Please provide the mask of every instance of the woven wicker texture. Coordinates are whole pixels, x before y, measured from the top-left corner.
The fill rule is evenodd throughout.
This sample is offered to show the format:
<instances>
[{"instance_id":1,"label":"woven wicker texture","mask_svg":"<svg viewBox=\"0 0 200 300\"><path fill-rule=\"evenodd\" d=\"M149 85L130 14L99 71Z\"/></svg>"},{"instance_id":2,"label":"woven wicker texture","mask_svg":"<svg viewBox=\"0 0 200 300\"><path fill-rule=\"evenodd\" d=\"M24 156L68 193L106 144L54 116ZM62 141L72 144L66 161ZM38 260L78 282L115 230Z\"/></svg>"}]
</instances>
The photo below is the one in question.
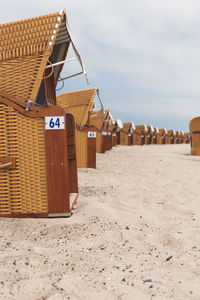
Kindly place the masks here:
<instances>
[{"instance_id":1,"label":"woven wicker texture","mask_svg":"<svg viewBox=\"0 0 200 300\"><path fill-rule=\"evenodd\" d=\"M88 115L89 111L93 108L94 104L94 99L96 94L97 88L92 88L94 89L89 89L71 92L65 93L58 96L57 97L57 105L61 106L65 109L67 113L70 113L74 116L76 123L78 126L87 124L88 119Z\"/></svg>"},{"instance_id":2,"label":"woven wicker texture","mask_svg":"<svg viewBox=\"0 0 200 300\"><path fill-rule=\"evenodd\" d=\"M108 128L111 122L109 111L110 110L105 110L104 113L104 121L102 127L103 130L108 130Z\"/></svg>"},{"instance_id":3,"label":"woven wicker texture","mask_svg":"<svg viewBox=\"0 0 200 300\"><path fill-rule=\"evenodd\" d=\"M173 130L167 130L167 134L170 136L173 136Z\"/></svg>"},{"instance_id":4,"label":"woven wicker texture","mask_svg":"<svg viewBox=\"0 0 200 300\"><path fill-rule=\"evenodd\" d=\"M99 111L92 111L91 113L90 111L89 121L89 125L92 126L93 126L98 129L102 129L103 123L104 123L105 115L105 114Z\"/></svg>"},{"instance_id":5,"label":"woven wicker texture","mask_svg":"<svg viewBox=\"0 0 200 300\"><path fill-rule=\"evenodd\" d=\"M20 99L23 101L30 99L34 101L37 95L48 59L51 54L55 40L56 35L65 12L64 11L58 25L56 26L59 13L56 13L9 23L0 24L0 37L1 35L0 44L0 91L7 93ZM48 46L54 31L55 36L51 46L51 47Z\"/></svg>"},{"instance_id":6,"label":"woven wicker texture","mask_svg":"<svg viewBox=\"0 0 200 300\"><path fill-rule=\"evenodd\" d=\"M123 123L123 126L122 131L128 133L129 133L131 126L132 128L132 123L130 122L126 122L128 123Z\"/></svg>"},{"instance_id":7,"label":"woven wicker texture","mask_svg":"<svg viewBox=\"0 0 200 300\"><path fill-rule=\"evenodd\" d=\"M20 213L24 214L31 213L44 213L48 212L47 180L46 171L45 139L44 134L44 122L42 118L38 119L34 119L23 116L12 108L0 103L0 157L14 157L16 160L16 169L10 170L0 170L0 214L5 214Z\"/></svg>"},{"instance_id":8,"label":"woven wicker texture","mask_svg":"<svg viewBox=\"0 0 200 300\"><path fill-rule=\"evenodd\" d=\"M145 126L144 128L144 125L137 125L135 126L136 130L140 131L143 130L144 130Z\"/></svg>"},{"instance_id":9,"label":"woven wicker texture","mask_svg":"<svg viewBox=\"0 0 200 300\"><path fill-rule=\"evenodd\" d=\"M115 125L112 121L110 122L109 122L108 126L108 130L111 131L113 131L115 127Z\"/></svg>"}]
</instances>

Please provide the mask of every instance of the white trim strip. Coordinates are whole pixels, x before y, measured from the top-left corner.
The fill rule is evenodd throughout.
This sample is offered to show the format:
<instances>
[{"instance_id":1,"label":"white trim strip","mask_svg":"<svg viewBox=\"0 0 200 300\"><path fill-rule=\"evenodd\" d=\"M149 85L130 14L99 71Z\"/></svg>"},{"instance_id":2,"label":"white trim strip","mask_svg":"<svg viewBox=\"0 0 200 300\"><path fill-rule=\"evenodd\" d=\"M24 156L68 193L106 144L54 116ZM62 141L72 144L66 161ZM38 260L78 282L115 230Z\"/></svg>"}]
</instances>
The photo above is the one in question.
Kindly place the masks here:
<instances>
[{"instance_id":1,"label":"white trim strip","mask_svg":"<svg viewBox=\"0 0 200 300\"><path fill-rule=\"evenodd\" d=\"M69 213L54 213L48 214L48 217L69 217L73 214L71 212Z\"/></svg>"},{"instance_id":2,"label":"white trim strip","mask_svg":"<svg viewBox=\"0 0 200 300\"><path fill-rule=\"evenodd\" d=\"M53 64L51 64L45 67L45 69L47 69L58 65L65 64L63 63L74 61L79 59L76 57L73 58L64 60Z\"/></svg>"}]
</instances>

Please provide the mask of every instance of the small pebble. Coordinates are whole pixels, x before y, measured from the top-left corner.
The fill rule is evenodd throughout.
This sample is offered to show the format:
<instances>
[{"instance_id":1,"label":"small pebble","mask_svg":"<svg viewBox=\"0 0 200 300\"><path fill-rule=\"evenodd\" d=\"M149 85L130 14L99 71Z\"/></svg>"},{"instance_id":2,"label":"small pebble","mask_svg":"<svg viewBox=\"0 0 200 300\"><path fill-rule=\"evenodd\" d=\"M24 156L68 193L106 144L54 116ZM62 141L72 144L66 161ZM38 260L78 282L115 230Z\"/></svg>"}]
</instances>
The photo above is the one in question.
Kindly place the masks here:
<instances>
[{"instance_id":1,"label":"small pebble","mask_svg":"<svg viewBox=\"0 0 200 300\"><path fill-rule=\"evenodd\" d=\"M170 261L168 260L172 259L172 256L168 256L170 257L166 258L166 261Z\"/></svg>"},{"instance_id":2,"label":"small pebble","mask_svg":"<svg viewBox=\"0 0 200 300\"><path fill-rule=\"evenodd\" d=\"M147 279L143 280L143 284L144 283L152 282L152 279Z\"/></svg>"}]
</instances>

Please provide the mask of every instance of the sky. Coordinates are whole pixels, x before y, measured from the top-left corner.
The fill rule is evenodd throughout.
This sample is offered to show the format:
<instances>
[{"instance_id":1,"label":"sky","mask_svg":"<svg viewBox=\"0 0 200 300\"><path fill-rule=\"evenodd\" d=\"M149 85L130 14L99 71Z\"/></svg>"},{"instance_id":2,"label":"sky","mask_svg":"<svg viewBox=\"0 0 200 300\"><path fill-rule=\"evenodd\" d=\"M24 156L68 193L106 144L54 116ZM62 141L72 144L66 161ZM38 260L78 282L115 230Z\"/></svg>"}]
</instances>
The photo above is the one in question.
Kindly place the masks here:
<instances>
[{"instance_id":1,"label":"sky","mask_svg":"<svg viewBox=\"0 0 200 300\"><path fill-rule=\"evenodd\" d=\"M192 118L200 114L200 0L194 0L70 0L66 1L60 0L55 1L37 0L32 1L22 0L8 0L0 2L1 23L42 15L58 11L65 8L74 42L83 60L90 82L88 86L83 75L65 81L64 88L58 93L89 88L98 87L105 108L110 110L115 119L120 119L124 122L132 121L136 124L151 124L155 127L188 131L189 123ZM73 73L78 66L67 62L63 70L62 76ZM75 56L70 51L68 58Z\"/></svg>"}]
</instances>

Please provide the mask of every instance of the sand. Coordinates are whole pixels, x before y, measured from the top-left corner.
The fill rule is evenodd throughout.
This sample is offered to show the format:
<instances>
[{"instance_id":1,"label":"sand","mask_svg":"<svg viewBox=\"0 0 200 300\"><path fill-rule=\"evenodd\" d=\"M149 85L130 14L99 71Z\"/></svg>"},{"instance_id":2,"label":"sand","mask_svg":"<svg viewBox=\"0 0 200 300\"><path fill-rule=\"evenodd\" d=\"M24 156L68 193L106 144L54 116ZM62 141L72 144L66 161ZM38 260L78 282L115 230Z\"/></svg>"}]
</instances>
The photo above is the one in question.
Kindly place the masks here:
<instances>
[{"instance_id":1,"label":"sand","mask_svg":"<svg viewBox=\"0 0 200 300\"><path fill-rule=\"evenodd\" d=\"M143 147L135 146L119 146L106 153L97 155L97 169L79 169L79 176L80 194L77 207L74 211L72 218L50 219L0 219L0 299L49 299L82 299L93 300L116 299L120 300L135 299L200 299L200 199L199 195L200 177L200 157L193 157L189 155L190 151L190 145L152 145Z\"/></svg>"}]
</instances>

